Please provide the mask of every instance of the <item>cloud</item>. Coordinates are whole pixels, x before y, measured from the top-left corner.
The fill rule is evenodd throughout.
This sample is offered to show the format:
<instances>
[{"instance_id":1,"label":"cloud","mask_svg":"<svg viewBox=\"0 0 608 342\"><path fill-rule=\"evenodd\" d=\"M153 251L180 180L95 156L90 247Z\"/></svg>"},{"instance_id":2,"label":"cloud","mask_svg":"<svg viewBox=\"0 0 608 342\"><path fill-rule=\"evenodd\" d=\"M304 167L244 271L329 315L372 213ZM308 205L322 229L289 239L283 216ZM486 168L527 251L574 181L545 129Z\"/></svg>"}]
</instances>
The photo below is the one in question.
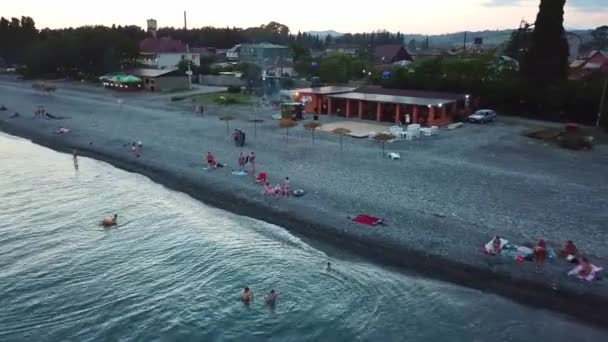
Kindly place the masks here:
<instances>
[{"instance_id":1,"label":"cloud","mask_svg":"<svg viewBox=\"0 0 608 342\"><path fill-rule=\"evenodd\" d=\"M494 7L502 7L521 6L521 5L526 2L522 0L487 0L484 4L485 6Z\"/></svg>"}]
</instances>

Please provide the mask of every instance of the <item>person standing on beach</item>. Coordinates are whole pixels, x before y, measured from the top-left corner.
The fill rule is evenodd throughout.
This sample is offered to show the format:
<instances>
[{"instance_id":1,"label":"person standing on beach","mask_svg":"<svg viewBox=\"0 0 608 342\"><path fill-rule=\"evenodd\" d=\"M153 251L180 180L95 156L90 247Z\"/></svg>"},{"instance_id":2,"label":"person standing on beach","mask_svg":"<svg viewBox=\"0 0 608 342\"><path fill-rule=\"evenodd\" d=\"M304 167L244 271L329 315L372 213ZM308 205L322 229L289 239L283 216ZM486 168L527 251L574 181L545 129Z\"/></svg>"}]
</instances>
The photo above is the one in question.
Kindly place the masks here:
<instances>
[{"instance_id":1,"label":"person standing on beach","mask_svg":"<svg viewBox=\"0 0 608 342\"><path fill-rule=\"evenodd\" d=\"M244 152L241 152L238 158L239 171L244 172L245 162L246 164L246 159L243 153Z\"/></svg>"},{"instance_id":2,"label":"person standing on beach","mask_svg":"<svg viewBox=\"0 0 608 342\"><path fill-rule=\"evenodd\" d=\"M75 170L77 170L79 169L78 164L78 156L77 151L75 148L73 151L73 162Z\"/></svg>"},{"instance_id":3,"label":"person standing on beach","mask_svg":"<svg viewBox=\"0 0 608 342\"><path fill-rule=\"evenodd\" d=\"M251 165L251 173L255 178L255 155L253 151L249 154L248 161Z\"/></svg>"}]
</instances>

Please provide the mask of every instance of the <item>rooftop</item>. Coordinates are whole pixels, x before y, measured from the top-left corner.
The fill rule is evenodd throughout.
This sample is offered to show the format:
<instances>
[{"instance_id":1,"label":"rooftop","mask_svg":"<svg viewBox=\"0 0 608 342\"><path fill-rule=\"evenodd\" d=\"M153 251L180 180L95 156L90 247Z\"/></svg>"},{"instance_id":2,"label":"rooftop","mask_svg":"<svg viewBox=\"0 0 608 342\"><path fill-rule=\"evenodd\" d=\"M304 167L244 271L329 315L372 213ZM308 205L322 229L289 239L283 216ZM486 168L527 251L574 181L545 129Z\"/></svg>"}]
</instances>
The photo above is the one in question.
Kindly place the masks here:
<instances>
[{"instance_id":1,"label":"rooftop","mask_svg":"<svg viewBox=\"0 0 608 342\"><path fill-rule=\"evenodd\" d=\"M280 45L278 45L270 43L260 43L258 44L243 44L243 46L245 46L249 48L276 48L287 49L288 47Z\"/></svg>"},{"instance_id":2,"label":"rooftop","mask_svg":"<svg viewBox=\"0 0 608 342\"><path fill-rule=\"evenodd\" d=\"M422 97L401 96L389 95L371 94L355 92L350 92L348 93L330 95L330 97L334 98L375 102L410 105L431 106L437 106L452 103L456 101L455 99L441 99Z\"/></svg>"},{"instance_id":3,"label":"rooftop","mask_svg":"<svg viewBox=\"0 0 608 342\"><path fill-rule=\"evenodd\" d=\"M156 69L141 68L137 69L132 69L129 73L137 76L146 77L152 77L150 78L159 77L176 71L179 70L175 68L167 69Z\"/></svg>"},{"instance_id":4,"label":"rooftop","mask_svg":"<svg viewBox=\"0 0 608 342\"><path fill-rule=\"evenodd\" d=\"M140 52L145 53L167 53L171 52L176 53L187 52L187 47L183 42L166 37L161 38L147 38L140 42L139 46Z\"/></svg>"},{"instance_id":5,"label":"rooftop","mask_svg":"<svg viewBox=\"0 0 608 342\"><path fill-rule=\"evenodd\" d=\"M325 95L332 94L347 93L352 91L356 89L355 87L335 86L325 86L321 87L297 89L298 92L303 93L312 94Z\"/></svg>"},{"instance_id":6,"label":"rooftop","mask_svg":"<svg viewBox=\"0 0 608 342\"><path fill-rule=\"evenodd\" d=\"M386 95L395 96L416 97L433 99L437 99L460 100L465 98L466 94L451 93L447 92L442 92L421 90L401 89L383 88L379 86L362 86L353 91L356 92L370 94Z\"/></svg>"}]
</instances>

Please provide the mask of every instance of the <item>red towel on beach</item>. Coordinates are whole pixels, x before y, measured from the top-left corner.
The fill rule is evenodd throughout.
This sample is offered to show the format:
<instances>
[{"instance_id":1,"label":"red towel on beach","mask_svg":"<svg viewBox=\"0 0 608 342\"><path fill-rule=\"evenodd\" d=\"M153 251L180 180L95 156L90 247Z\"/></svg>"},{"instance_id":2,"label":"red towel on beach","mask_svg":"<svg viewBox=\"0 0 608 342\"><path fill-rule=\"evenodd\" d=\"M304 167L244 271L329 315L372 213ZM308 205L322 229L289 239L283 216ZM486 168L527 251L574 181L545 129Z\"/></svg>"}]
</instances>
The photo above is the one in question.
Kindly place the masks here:
<instances>
[{"instance_id":1,"label":"red towel on beach","mask_svg":"<svg viewBox=\"0 0 608 342\"><path fill-rule=\"evenodd\" d=\"M356 216L356 217L352 219L353 222L366 225L375 226L379 224L382 220L378 218L367 215L361 214Z\"/></svg>"}]
</instances>

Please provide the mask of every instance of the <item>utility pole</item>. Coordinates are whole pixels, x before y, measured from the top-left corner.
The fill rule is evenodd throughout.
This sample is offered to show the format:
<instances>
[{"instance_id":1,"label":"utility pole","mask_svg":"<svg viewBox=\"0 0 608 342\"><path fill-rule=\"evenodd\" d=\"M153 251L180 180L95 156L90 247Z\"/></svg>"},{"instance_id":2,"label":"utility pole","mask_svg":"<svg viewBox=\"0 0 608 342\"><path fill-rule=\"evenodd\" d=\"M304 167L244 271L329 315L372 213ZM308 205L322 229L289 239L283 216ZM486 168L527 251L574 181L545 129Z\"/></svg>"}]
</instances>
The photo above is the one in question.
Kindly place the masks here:
<instances>
[{"instance_id":1,"label":"utility pole","mask_svg":"<svg viewBox=\"0 0 608 342\"><path fill-rule=\"evenodd\" d=\"M608 76L607 74L605 79L602 93L599 107L598 114L596 122L596 127L599 127L601 118L602 115L605 110L606 97L608 89Z\"/></svg>"},{"instance_id":2,"label":"utility pole","mask_svg":"<svg viewBox=\"0 0 608 342\"><path fill-rule=\"evenodd\" d=\"M191 69L192 57L190 54L189 50L189 46L190 45L186 44L187 56L186 60L188 65L188 69L186 73L188 76L189 84L189 88L191 91L192 87L192 77L193 73ZM185 10L184 13L184 30L187 30L187 15Z\"/></svg>"},{"instance_id":3,"label":"utility pole","mask_svg":"<svg viewBox=\"0 0 608 342\"><path fill-rule=\"evenodd\" d=\"M467 31L464 31L464 36L463 47L463 51L466 51L466 45L467 35Z\"/></svg>"},{"instance_id":4,"label":"utility pole","mask_svg":"<svg viewBox=\"0 0 608 342\"><path fill-rule=\"evenodd\" d=\"M189 86L190 91L192 88L192 77L193 73L191 69L191 65L192 61L191 56L189 50L189 46L190 45L186 44L187 53L187 57L186 59L188 67L188 69L186 72L187 76L188 74Z\"/></svg>"}]
</instances>

